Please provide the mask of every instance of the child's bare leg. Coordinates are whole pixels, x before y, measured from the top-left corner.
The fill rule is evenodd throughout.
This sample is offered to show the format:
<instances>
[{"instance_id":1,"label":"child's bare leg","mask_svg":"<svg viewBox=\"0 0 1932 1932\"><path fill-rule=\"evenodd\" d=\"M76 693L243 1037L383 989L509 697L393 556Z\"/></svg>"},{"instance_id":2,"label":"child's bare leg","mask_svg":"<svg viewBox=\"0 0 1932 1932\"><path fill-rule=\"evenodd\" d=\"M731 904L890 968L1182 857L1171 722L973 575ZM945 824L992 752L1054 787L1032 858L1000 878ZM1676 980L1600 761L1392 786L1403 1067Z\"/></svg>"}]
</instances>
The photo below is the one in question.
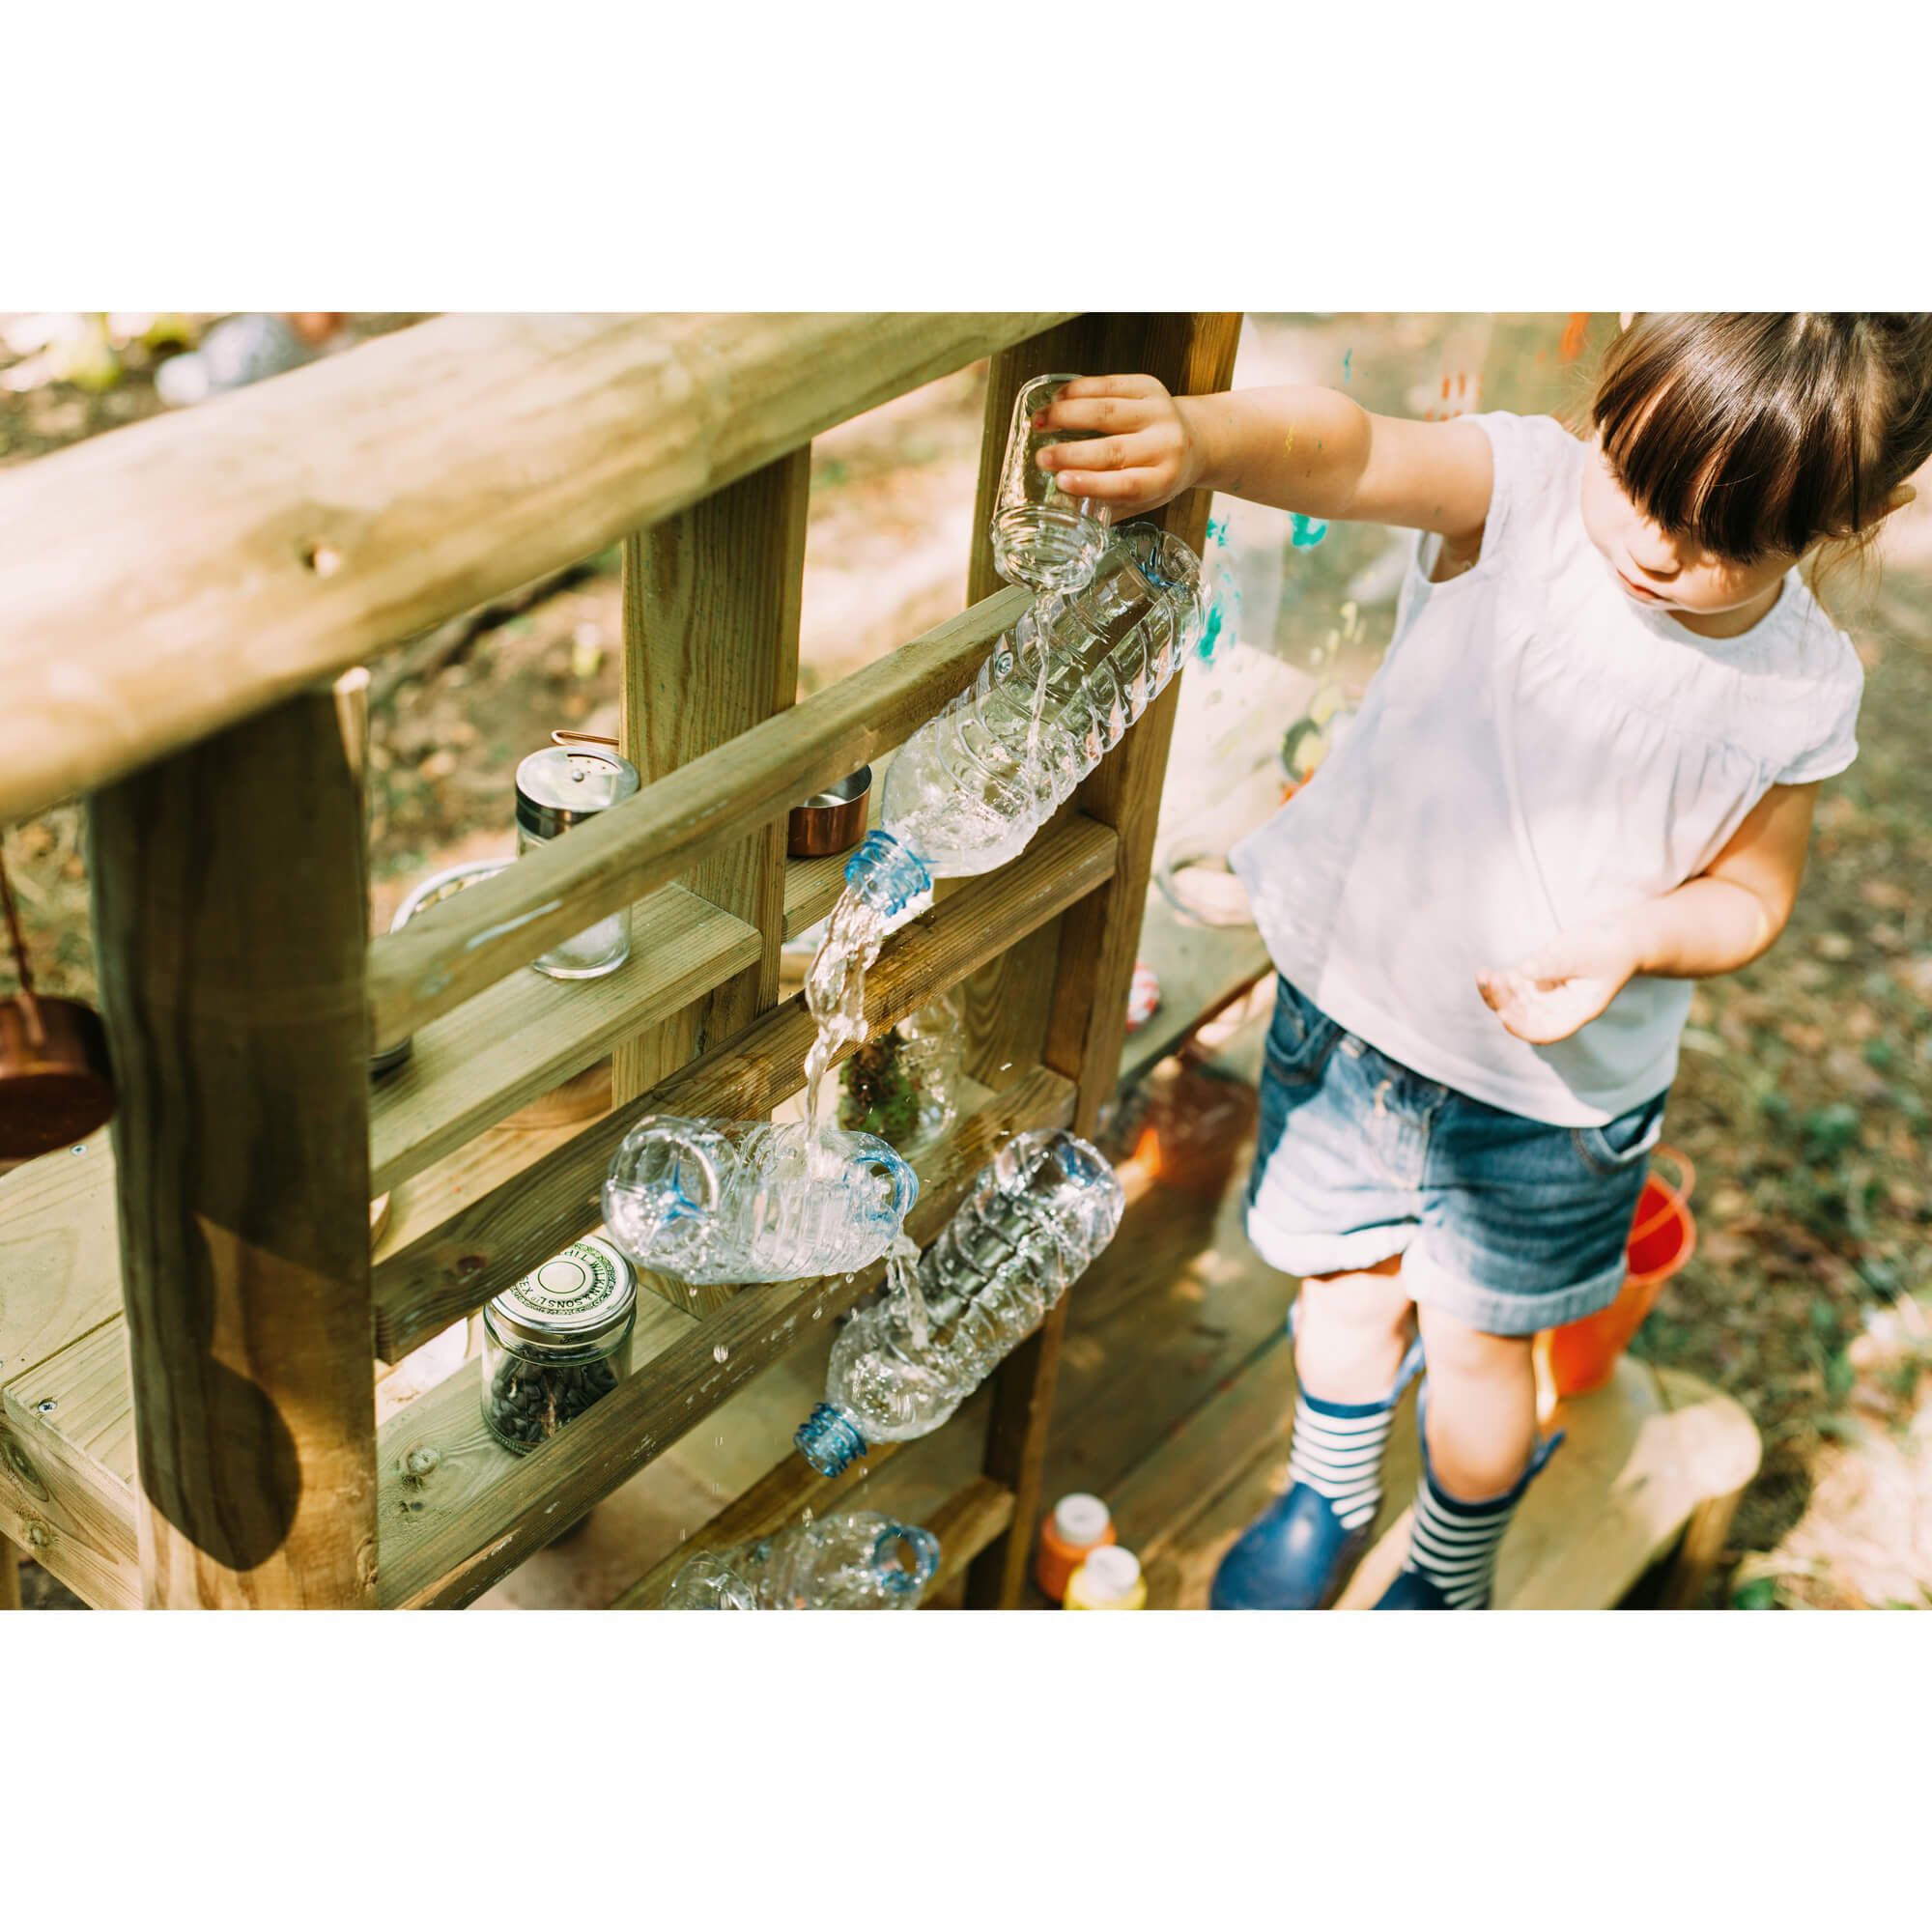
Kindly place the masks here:
<instances>
[{"instance_id":1,"label":"child's bare leg","mask_svg":"<svg viewBox=\"0 0 1932 1932\"><path fill-rule=\"evenodd\" d=\"M1401 1257L1397 1256L1365 1270L1304 1279L1300 1290L1294 1338L1296 1377L1303 1390L1333 1404L1376 1403L1385 1400L1410 1343L1412 1305L1400 1281Z\"/></svg>"},{"instance_id":2,"label":"child's bare leg","mask_svg":"<svg viewBox=\"0 0 1932 1932\"><path fill-rule=\"evenodd\" d=\"M1535 1438L1535 1390L1531 1338L1491 1336L1424 1305L1417 1313L1428 1369L1427 1441L1434 1471L1441 1487L1453 1496L1474 1501L1501 1494L1515 1485L1527 1466Z\"/></svg>"},{"instance_id":3,"label":"child's bare leg","mask_svg":"<svg viewBox=\"0 0 1932 1932\"><path fill-rule=\"evenodd\" d=\"M1401 1283L1399 1257L1368 1270L1304 1279L1296 1311L1294 1351L1298 1390L1287 1489L1234 1545L1218 1569L1209 1600L1216 1608L1320 1608L1331 1604L1365 1548L1380 1500L1380 1464L1399 1397L1416 1367L1409 1355L1412 1308Z\"/></svg>"}]
</instances>

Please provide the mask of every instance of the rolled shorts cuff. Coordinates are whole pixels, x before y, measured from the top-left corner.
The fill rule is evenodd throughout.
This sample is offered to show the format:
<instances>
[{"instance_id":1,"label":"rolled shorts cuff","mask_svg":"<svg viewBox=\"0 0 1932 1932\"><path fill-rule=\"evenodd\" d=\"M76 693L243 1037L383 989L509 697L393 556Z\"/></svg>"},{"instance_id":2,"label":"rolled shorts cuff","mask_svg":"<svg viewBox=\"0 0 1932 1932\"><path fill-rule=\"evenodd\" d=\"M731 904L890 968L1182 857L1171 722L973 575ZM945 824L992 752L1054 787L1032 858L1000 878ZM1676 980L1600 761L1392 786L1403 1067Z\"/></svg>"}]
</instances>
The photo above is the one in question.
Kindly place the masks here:
<instances>
[{"instance_id":1,"label":"rolled shorts cuff","mask_svg":"<svg viewBox=\"0 0 1932 1932\"><path fill-rule=\"evenodd\" d=\"M1419 1230L1415 1224L1384 1224L1343 1233L1327 1232L1300 1233L1276 1228L1257 1205L1251 1204L1245 1209L1245 1231L1250 1243L1270 1266L1300 1278L1364 1269L1406 1251Z\"/></svg>"},{"instance_id":2,"label":"rolled shorts cuff","mask_svg":"<svg viewBox=\"0 0 1932 1932\"><path fill-rule=\"evenodd\" d=\"M1502 1291L1481 1286L1448 1269L1431 1254L1427 1239L1406 1251L1401 1281L1408 1296L1482 1332L1501 1336L1527 1336L1597 1314L1613 1303L1628 1274L1623 1259L1582 1282L1559 1290L1528 1293Z\"/></svg>"}]
</instances>

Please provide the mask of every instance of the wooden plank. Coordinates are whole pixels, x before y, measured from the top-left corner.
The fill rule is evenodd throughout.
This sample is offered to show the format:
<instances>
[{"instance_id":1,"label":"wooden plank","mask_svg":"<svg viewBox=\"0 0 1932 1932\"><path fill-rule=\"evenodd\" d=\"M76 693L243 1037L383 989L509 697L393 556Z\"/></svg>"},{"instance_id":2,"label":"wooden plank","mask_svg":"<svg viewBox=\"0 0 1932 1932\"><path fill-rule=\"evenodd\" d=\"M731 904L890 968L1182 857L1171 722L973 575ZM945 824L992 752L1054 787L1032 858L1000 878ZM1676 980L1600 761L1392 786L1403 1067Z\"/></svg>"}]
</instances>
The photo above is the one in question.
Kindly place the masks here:
<instances>
[{"instance_id":1,"label":"wooden plank","mask_svg":"<svg viewBox=\"0 0 1932 1932\"><path fill-rule=\"evenodd\" d=\"M0 1611L19 1610L22 1606L20 1566L24 1558L24 1552L8 1539L0 1536Z\"/></svg>"},{"instance_id":2,"label":"wooden plank","mask_svg":"<svg viewBox=\"0 0 1932 1932\"><path fill-rule=\"evenodd\" d=\"M140 1475L137 1522L148 1605L357 1607L373 1602L374 1421L370 1350L367 1024L362 807L328 691L306 693L96 795L91 812L95 938L119 1096L113 1130Z\"/></svg>"},{"instance_id":3,"label":"wooden plank","mask_svg":"<svg viewBox=\"0 0 1932 1932\"><path fill-rule=\"evenodd\" d=\"M702 1324L688 1324L678 1339L550 1442L523 1458L483 1441L472 1371L445 1404L435 1390L384 1426L380 1447L383 1492L378 1513L382 1602L390 1606L454 1606L472 1600L707 1416L747 1382L879 1285L882 1263L855 1273L743 1293ZM988 1101L919 1163L923 1190L907 1229L922 1244L934 1239L995 1148L1017 1131L1065 1121L1074 1097L1067 1082L1040 1069ZM439 1436L435 1427L468 1414L459 1437Z\"/></svg>"},{"instance_id":4,"label":"wooden plank","mask_svg":"<svg viewBox=\"0 0 1932 1932\"><path fill-rule=\"evenodd\" d=\"M899 1450L898 1444L882 1444L868 1450L865 1464L850 1465L836 1478L825 1478L795 1453L786 1457L691 1537L665 1555L646 1575L622 1592L610 1606L617 1610L658 1609L676 1576L697 1555L767 1536L793 1520L808 1505L821 1518Z\"/></svg>"},{"instance_id":5,"label":"wooden plank","mask_svg":"<svg viewBox=\"0 0 1932 1932\"><path fill-rule=\"evenodd\" d=\"M797 693L800 615L810 480L810 446L806 446L626 541L626 751L649 781L666 776L793 706ZM762 937L762 952L753 967L712 992L700 1010L695 1045L698 1053L740 1031L776 1003L785 888L784 821L782 810L740 843L718 851L691 870L691 891L752 925ZM630 1078L620 1051L614 1094L620 1104L652 1083Z\"/></svg>"},{"instance_id":6,"label":"wooden plank","mask_svg":"<svg viewBox=\"0 0 1932 1932\"><path fill-rule=\"evenodd\" d=\"M1528 1492L1499 1554L1496 1597L1504 1608L1605 1608L1617 1604L1709 1497L1733 1495L1756 1468L1757 1437L1745 1411L1716 1389L1671 1371L1669 1394L1647 1365L1626 1359L1606 1388L1565 1406L1557 1420L1571 1435ZM1294 1388L1292 1350L1280 1337L1258 1350L1248 1366L1158 1444L1111 1494L1122 1540L1140 1551L1155 1607L1205 1607L1215 1569L1233 1542L1285 1484ZM1397 1417L1384 1467L1385 1499L1375 1527L1377 1540L1339 1600L1340 1608L1368 1608L1388 1585L1406 1554L1410 1508L1418 1465L1413 1391Z\"/></svg>"},{"instance_id":7,"label":"wooden plank","mask_svg":"<svg viewBox=\"0 0 1932 1932\"><path fill-rule=\"evenodd\" d=\"M625 541L622 734L625 752L650 783L793 706L797 695L800 617L810 468L809 444ZM718 1041L740 1032L778 1001L785 884L785 823L782 815L743 827L751 836L703 859L687 877L692 893L750 924L757 946L745 967L691 1007L678 1025L648 1029L616 1048L611 1091L618 1105L635 1099ZM723 1296L715 1288L698 1287L691 1312L707 1314ZM652 1275L644 1284L662 1295L672 1286Z\"/></svg>"},{"instance_id":8,"label":"wooden plank","mask_svg":"<svg viewBox=\"0 0 1932 1932\"><path fill-rule=\"evenodd\" d=\"M78 1145L85 1151L63 1151L42 1156L0 1179L0 1386L42 1362L119 1314L118 1243L115 1230L111 1139L104 1128Z\"/></svg>"},{"instance_id":9,"label":"wooden plank","mask_svg":"<svg viewBox=\"0 0 1932 1932\"><path fill-rule=\"evenodd\" d=\"M456 895L371 946L370 993L376 1037L393 1039L447 1010L576 931L744 839L746 828L781 814L832 771L848 772L899 742L971 682L990 644L1025 607L1022 592L1009 591L970 610L886 657L685 765L492 878Z\"/></svg>"},{"instance_id":10,"label":"wooden plank","mask_svg":"<svg viewBox=\"0 0 1932 1932\"><path fill-rule=\"evenodd\" d=\"M174 752L490 597L592 553L764 466L832 425L1034 331L1052 318L1034 314L567 316L446 316L185 412L121 429L0 477L0 575L9 586L0 631L0 821L16 820ZM119 536L105 552L92 534L106 526Z\"/></svg>"},{"instance_id":11,"label":"wooden plank","mask_svg":"<svg viewBox=\"0 0 1932 1932\"><path fill-rule=\"evenodd\" d=\"M1180 684L1179 672L1075 795L1075 809L1116 828L1122 840L1121 859L1109 887L1074 907L1061 923L1060 957L1045 1017L1043 1062L1074 1079L1081 1094L1075 1130L1091 1135L1103 1103L1113 1095L1124 1031L1124 1008L1146 905L1160 794ZM1087 358L1079 373L1135 369L1157 376L1176 395L1211 392L1227 385L1239 334L1239 315L1092 317L1080 327ZM998 1372L987 1447L986 1472L1015 1494L1015 1521L1029 1525L1036 1517L1056 1367L1068 1306L1065 1301ZM1009 1536L989 1548L975 1565L968 1585L968 1602L983 1606L1015 1605L1026 1588L1025 1538ZM1209 494L1194 490L1165 506L1155 521L1199 552L1204 542Z\"/></svg>"},{"instance_id":12,"label":"wooden plank","mask_svg":"<svg viewBox=\"0 0 1932 1932\"><path fill-rule=\"evenodd\" d=\"M522 1170L515 1183L473 1201L376 1265L377 1350L390 1360L476 1306L598 1223L608 1165L630 1125L647 1112L756 1119L801 1089L803 1062L814 1031L801 996L795 996L641 1098L604 1116ZM875 1032L918 1009L1008 944L1098 887L1111 874L1114 833L1077 818L1043 836L1017 862L968 884L969 888L891 938L867 980L865 1013Z\"/></svg>"},{"instance_id":13,"label":"wooden plank","mask_svg":"<svg viewBox=\"0 0 1932 1932\"><path fill-rule=\"evenodd\" d=\"M143 1602L133 1484L135 1450L125 1323L116 1319L10 1384L0 1400L0 1529L94 1608L135 1608Z\"/></svg>"},{"instance_id":14,"label":"wooden plank","mask_svg":"<svg viewBox=\"0 0 1932 1932\"><path fill-rule=\"evenodd\" d=\"M933 1516L926 1525L939 1540L942 1559L924 1599L929 1605L962 1580L972 1565L986 1548L1009 1532L1014 1523L1015 1500L1012 1492L991 1478L978 1475Z\"/></svg>"},{"instance_id":15,"label":"wooden plank","mask_svg":"<svg viewBox=\"0 0 1932 1932\"><path fill-rule=\"evenodd\" d=\"M634 907L634 950L626 964L606 978L562 983L531 970L510 975L417 1034L410 1060L375 1083L371 1105L371 1179L376 1193L385 1192L593 1063L635 1029L668 1018L760 958L762 945L757 928L675 884L659 891Z\"/></svg>"}]
</instances>

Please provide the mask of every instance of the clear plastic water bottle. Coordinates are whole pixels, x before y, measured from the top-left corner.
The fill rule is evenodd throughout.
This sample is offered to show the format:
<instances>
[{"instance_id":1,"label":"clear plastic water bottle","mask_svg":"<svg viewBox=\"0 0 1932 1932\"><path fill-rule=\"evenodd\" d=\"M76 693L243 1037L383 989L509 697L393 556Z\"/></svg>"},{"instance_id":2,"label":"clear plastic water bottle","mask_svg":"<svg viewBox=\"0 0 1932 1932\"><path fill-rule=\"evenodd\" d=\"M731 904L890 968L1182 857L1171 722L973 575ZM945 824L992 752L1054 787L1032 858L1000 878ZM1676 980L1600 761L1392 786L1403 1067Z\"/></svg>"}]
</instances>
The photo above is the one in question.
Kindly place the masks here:
<instances>
[{"instance_id":1,"label":"clear plastic water bottle","mask_svg":"<svg viewBox=\"0 0 1932 1932\"><path fill-rule=\"evenodd\" d=\"M875 1135L821 1127L814 1137L803 1123L744 1122L648 1116L627 1134L611 1163L602 1197L606 1223L617 1244L636 1264L692 1284L740 1284L857 1270L886 1253L919 1196L918 1176L900 1155Z\"/></svg>"},{"instance_id":2,"label":"clear plastic water bottle","mask_svg":"<svg viewBox=\"0 0 1932 1932\"><path fill-rule=\"evenodd\" d=\"M849 1512L809 1523L795 1523L768 1538L697 1556L679 1571L665 1599L665 1608L697 1610L914 1609L937 1571L941 1552L937 1539L926 1529L904 1525L877 1512Z\"/></svg>"},{"instance_id":3,"label":"clear plastic water bottle","mask_svg":"<svg viewBox=\"0 0 1932 1932\"><path fill-rule=\"evenodd\" d=\"M889 768L881 796L881 828L870 833L846 868L848 886L887 918L931 890L934 877L983 873L1010 861L1166 686L1199 638L1205 619L1200 562L1188 546L1147 524L1122 529L1109 541L1090 582L1076 596L1040 598L1003 639L972 687L908 739Z\"/></svg>"},{"instance_id":4,"label":"clear plastic water bottle","mask_svg":"<svg viewBox=\"0 0 1932 1932\"><path fill-rule=\"evenodd\" d=\"M836 1475L874 1444L919 1438L943 1425L994 1367L1034 1329L1112 1237L1123 1213L1123 1192L1108 1162L1092 1144L1065 1130L1045 1129L1015 1136L982 1171L967 1200L919 1264L917 1296L885 1298L860 1311L844 1326L832 1350L825 1398L793 1438L802 1455L822 1474Z\"/></svg>"}]
</instances>

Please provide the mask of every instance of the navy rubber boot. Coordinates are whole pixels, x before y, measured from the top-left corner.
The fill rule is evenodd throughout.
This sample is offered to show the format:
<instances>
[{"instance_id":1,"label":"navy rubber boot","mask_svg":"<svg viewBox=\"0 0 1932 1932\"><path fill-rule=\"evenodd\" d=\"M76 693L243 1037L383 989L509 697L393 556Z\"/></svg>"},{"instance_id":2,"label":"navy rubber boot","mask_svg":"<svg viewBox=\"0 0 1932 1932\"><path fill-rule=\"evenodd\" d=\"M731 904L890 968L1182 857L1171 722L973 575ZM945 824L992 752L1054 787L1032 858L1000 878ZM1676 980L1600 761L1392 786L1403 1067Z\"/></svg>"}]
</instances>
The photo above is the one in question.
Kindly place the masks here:
<instances>
[{"instance_id":1,"label":"navy rubber boot","mask_svg":"<svg viewBox=\"0 0 1932 1932\"><path fill-rule=\"evenodd\" d=\"M1562 1430L1535 1445L1526 1468L1514 1486L1501 1495L1471 1503L1448 1495L1439 1486L1430 1462L1426 1433L1426 1385L1417 1412L1422 1470L1408 1559L1373 1607L1378 1610L1486 1609L1492 1606L1491 1587L1496 1552L1524 1492L1565 1437ZM1465 1572L1476 1550L1484 1567L1480 1592L1470 1597ZM1458 1588L1458 1566L1464 1570L1463 1587Z\"/></svg>"},{"instance_id":2,"label":"navy rubber boot","mask_svg":"<svg viewBox=\"0 0 1932 1932\"><path fill-rule=\"evenodd\" d=\"M1210 1589L1209 1607L1216 1610L1321 1609L1331 1605L1368 1547L1374 1518L1352 1530L1345 1528L1327 1495L1298 1480L1245 1530L1221 1562ZM1419 1341L1407 1350L1391 1392L1378 1404L1323 1406L1334 1414L1352 1418L1391 1412L1423 1364Z\"/></svg>"}]
</instances>

